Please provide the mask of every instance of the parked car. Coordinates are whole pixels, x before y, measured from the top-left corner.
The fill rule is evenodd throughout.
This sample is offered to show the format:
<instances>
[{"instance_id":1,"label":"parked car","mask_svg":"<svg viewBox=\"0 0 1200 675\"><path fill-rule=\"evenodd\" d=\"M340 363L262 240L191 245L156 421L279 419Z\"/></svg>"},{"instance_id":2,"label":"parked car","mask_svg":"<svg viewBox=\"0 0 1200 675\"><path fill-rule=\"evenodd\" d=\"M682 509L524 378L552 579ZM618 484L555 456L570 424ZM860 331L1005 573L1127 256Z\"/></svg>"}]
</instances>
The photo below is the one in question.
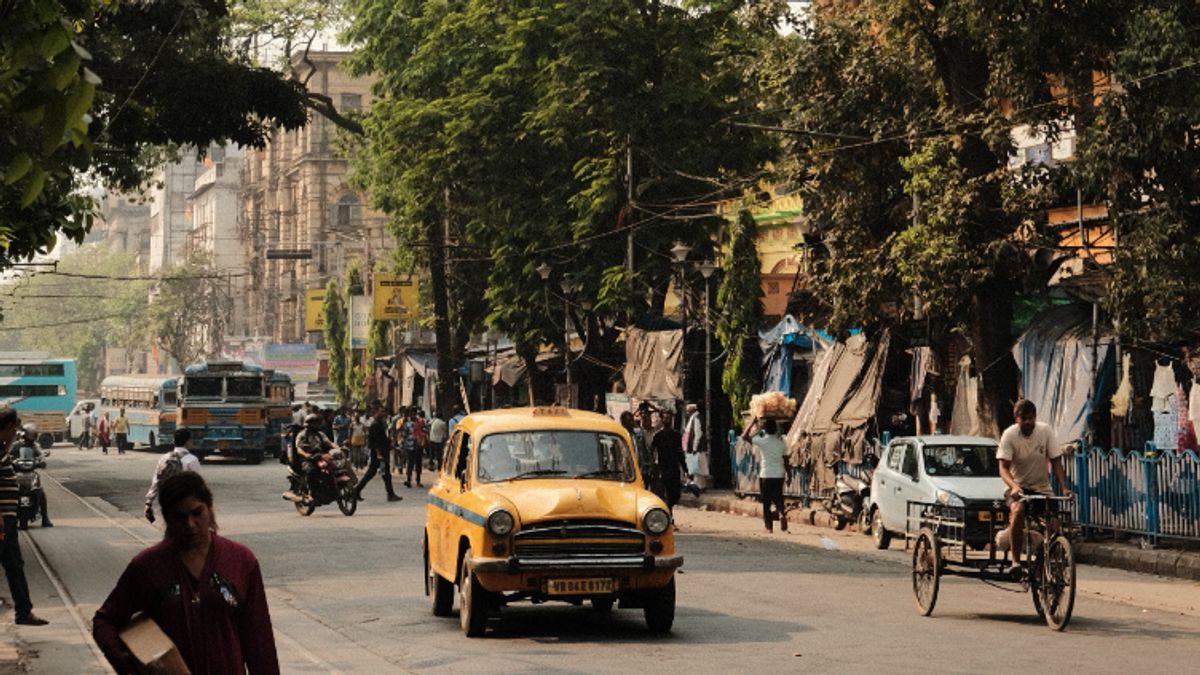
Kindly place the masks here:
<instances>
[{"instance_id":1,"label":"parked car","mask_svg":"<svg viewBox=\"0 0 1200 675\"><path fill-rule=\"evenodd\" d=\"M997 442L992 438L968 436L932 435L896 438L885 448L872 478L869 520L876 547L880 549L887 548L893 536L903 536L907 523L909 502L935 503L950 507L967 506L974 502L996 503L998 508L1003 506L1005 486L999 475L999 463L996 458ZM981 541L969 543L976 546L986 544L986 533Z\"/></svg>"},{"instance_id":2,"label":"parked car","mask_svg":"<svg viewBox=\"0 0 1200 675\"><path fill-rule=\"evenodd\" d=\"M83 433L85 426L85 418L90 416L95 423L100 400L98 399L80 399L67 417L67 425L69 440L76 441Z\"/></svg>"},{"instance_id":3,"label":"parked car","mask_svg":"<svg viewBox=\"0 0 1200 675\"><path fill-rule=\"evenodd\" d=\"M668 633L675 615L675 571L684 561L676 554L671 516L664 502L644 487L628 433L612 419L602 415L556 407L486 411L469 415L457 424L447 447L446 461L429 492L423 550L427 593L435 616L450 616L457 586L462 630L469 638L485 633L488 617L510 602L528 600L537 603L553 600L579 604L588 601L597 612L610 612L617 601L621 608L642 608L651 632Z\"/></svg>"}]
</instances>

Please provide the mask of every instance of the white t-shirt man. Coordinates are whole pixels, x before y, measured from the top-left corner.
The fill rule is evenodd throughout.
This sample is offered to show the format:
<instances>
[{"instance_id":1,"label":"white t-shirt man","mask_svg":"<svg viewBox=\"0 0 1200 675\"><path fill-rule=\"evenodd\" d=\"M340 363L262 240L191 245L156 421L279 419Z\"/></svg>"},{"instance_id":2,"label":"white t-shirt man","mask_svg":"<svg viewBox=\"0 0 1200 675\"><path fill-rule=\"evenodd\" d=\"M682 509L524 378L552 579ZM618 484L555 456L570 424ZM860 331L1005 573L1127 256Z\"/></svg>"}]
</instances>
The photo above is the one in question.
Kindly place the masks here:
<instances>
[{"instance_id":1,"label":"white t-shirt man","mask_svg":"<svg viewBox=\"0 0 1200 675\"><path fill-rule=\"evenodd\" d=\"M1063 455L1063 451L1058 442L1055 433L1047 423L1036 422L1032 432L1027 436L1021 433L1019 424L1014 424L1005 430L1001 437L999 447L996 454L997 459L1011 461L1010 469L1012 476L1024 491L1048 494L1052 492L1049 476L1048 462Z\"/></svg>"},{"instance_id":2,"label":"white t-shirt man","mask_svg":"<svg viewBox=\"0 0 1200 675\"><path fill-rule=\"evenodd\" d=\"M786 477L785 468L788 451L785 442L777 435L763 433L753 438L752 442L754 446L760 453L760 469L759 478L781 479Z\"/></svg>"}]
</instances>

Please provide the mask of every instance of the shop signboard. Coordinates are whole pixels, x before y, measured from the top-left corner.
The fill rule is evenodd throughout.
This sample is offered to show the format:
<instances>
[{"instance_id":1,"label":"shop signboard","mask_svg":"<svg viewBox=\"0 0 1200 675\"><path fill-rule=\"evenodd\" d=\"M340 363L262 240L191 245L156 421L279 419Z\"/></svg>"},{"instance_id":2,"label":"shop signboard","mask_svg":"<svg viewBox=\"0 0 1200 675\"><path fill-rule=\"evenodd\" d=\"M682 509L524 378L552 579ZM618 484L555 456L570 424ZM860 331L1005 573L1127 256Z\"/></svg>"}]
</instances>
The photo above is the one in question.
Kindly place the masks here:
<instances>
[{"instance_id":1,"label":"shop signboard","mask_svg":"<svg viewBox=\"0 0 1200 675\"><path fill-rule=\"evenodd\" d=\"M415 319L419 303L419 283L416 275L404 275L384 273L375 273L373 285L373 299L374 303L373 318L378 321L406 321Z\"/></svg>"},{"instance_id":2,"label":"shop signboard","mask_svg":"<svg viewBox=\"0 0 1200 675\"><path fill-rule=\"evenodd\" d=\"M309 383L317 381L319 364L315 345L304 343L269 343L263 348L262 367L287 374L291 379L293 383Z\"/></svg>"},{"instance_id":3,"label":"shop signboard","mask_svg":"<svg viewBox=\"0 0 1200 675\"><path fill-rule=\"evenodd\" d=\"M306 289L305 302L305 321L306 331L311 332L319 332L324 330L324 319L323 304L325 293L325 288Z\"/></svg>"},{"instance_id":4,"label":"shop signboard","mask_svg":"<svg viewBox=\"0 0 1200 675\"><path fill-rule=\"evenodd\" d=\"M352 349L365 349L367 345L371 318L371 298L364 295L356 295L350 297L350 343Z\"/></svg>"}]
</instances>

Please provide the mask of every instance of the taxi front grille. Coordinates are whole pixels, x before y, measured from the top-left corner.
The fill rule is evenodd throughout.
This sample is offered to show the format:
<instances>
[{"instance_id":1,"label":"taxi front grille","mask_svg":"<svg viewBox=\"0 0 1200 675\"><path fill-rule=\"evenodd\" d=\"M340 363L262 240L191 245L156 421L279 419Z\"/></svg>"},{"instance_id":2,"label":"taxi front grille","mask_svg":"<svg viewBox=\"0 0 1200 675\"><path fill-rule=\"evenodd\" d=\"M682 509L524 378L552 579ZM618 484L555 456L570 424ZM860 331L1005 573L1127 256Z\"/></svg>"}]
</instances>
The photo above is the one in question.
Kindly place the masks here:
<instances>
[{"instance_id":1,"label":"taxi front grille","mask_svg":"<svg viewBox=\"0 0 1200 675\"><path fill-rule=\"evenodd\" d=\"M517 558L555 559L598 558L638 556L644 554L644 541L608 542L518 542L514 545Z\"/></svg>"},{"instance_id":2,"label":"taxi front grille","mask_svg":"<svg viewBox=\"0 0 1200 675\"><path fill-rule=\"evenodd\" d=\"M544 521L523 526L513 537L519 542L523 539L551 539L562 540L585 539L616 539L643 538L643 532L629 523L623 521L592 519L590 520L566 520Z\"/></svg>"}]
</instances>

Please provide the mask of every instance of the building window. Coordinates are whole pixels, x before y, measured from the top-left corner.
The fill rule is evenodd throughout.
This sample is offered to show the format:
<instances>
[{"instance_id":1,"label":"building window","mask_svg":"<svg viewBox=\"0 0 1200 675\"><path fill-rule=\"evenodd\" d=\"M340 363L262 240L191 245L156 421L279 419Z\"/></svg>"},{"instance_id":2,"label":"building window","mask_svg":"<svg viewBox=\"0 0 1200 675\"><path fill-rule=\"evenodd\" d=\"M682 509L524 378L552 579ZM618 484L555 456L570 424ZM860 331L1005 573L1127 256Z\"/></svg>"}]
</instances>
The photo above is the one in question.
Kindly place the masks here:
<instances>
[{"instance_id":1,"label":"building window","mask_svg":"<svg viewBox=\"0 0 1200 675\"><path fill-rule=\"evenodd\" d=\"M339 228L348 228L352 226L357 215L356 212L359 203L357 195L349 193L340 198L337 204L335 219L335 226Z\"/></svg>"},{"instance_id":2,"label":"building window","mask_svg":"<svg viewBox=\"0 0 1200 675\"><path fill-rule=\"evenodd\" d=\"M354 111L354 112L361 111L361 94L342 93L340 96L340 109L342 113Z\"/></svg>"}]
</instances>

